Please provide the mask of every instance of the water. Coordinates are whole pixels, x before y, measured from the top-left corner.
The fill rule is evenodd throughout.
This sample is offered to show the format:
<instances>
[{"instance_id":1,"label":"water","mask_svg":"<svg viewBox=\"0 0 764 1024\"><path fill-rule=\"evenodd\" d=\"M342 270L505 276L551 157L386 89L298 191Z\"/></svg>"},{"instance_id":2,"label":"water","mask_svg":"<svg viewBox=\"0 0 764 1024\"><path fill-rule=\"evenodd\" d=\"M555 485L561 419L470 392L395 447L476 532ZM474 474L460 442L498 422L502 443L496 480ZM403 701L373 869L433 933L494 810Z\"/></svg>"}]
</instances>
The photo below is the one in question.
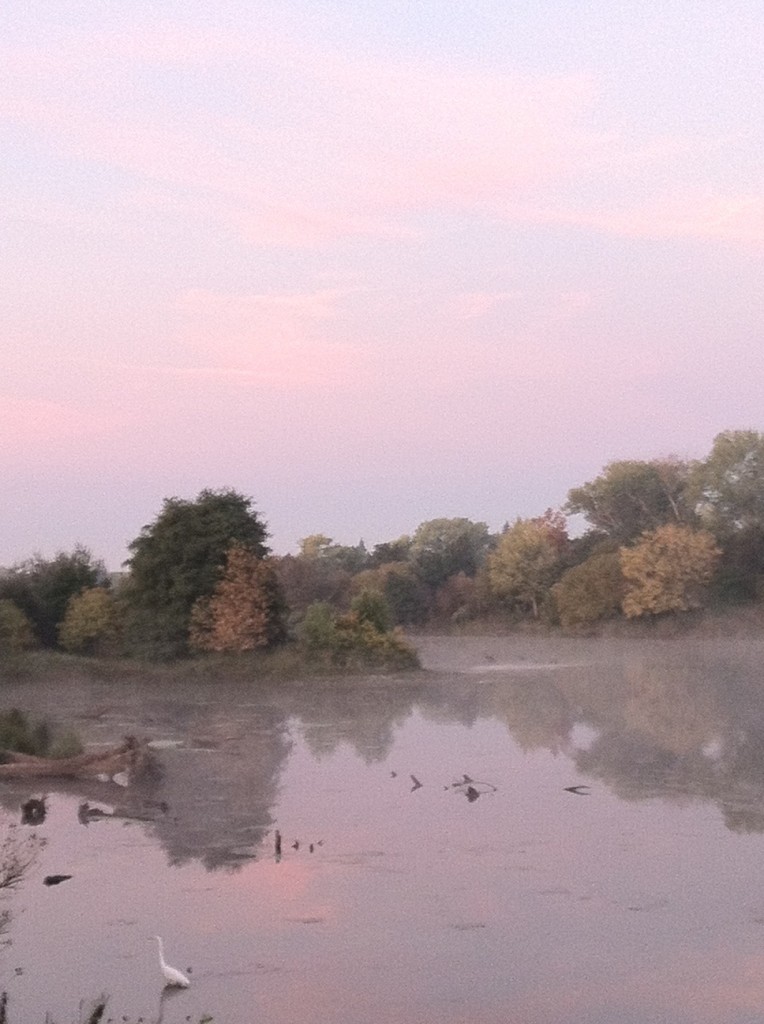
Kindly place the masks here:
<instances>
[{"instance_id":1,"label":"water","mask_svg":"<svg viewBox=\"0 0 764 1024\"><path fill-rule=\"evenodd\" d=\"M422 641L425 674L261 687L186 685L174 692L138 683L117 692L99 684L63 685L56 694L22 686L4 690L6 702L68 720L94 743L110 744L129 731L154 740L164 777L135 791L103 783L47 788L46 846L18 890L1 902L11 914L0 959L11 1024L76 1021L80 999L110 993L108 1017L174 1023L211 1014L216 1023L397 1024L556 1024L752 1022L764 1020L764 703L760 643L645 642L631 648L603 642L435 638ZM163 996L154 934L163 935L167 961L191 975L191 988ZM6 821L18 821L20 802L43 791L7 782L0 789ZM84 824L77 809L86 800L116 814ZM46 888L44 876L71 873L71 880ZM282 834L282 856L275 856L275 829Z\"/></svg>"}]
</instances>

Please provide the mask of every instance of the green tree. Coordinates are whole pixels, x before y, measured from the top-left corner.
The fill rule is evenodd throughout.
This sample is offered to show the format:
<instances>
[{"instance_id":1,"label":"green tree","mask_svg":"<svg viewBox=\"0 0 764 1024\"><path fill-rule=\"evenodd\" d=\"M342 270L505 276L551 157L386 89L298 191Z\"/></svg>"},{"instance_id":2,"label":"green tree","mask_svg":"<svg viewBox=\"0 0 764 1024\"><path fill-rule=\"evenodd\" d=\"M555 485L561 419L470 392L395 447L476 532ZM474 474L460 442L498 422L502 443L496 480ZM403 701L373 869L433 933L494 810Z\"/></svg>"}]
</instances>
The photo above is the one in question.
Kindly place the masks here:
<instances>
[{"instance_id":1,"label":"green tree","mask_svg":"<svg viewBox=\"0 0 764 1024\"><path fill-rule=\"evenodd\" d=\"M286 602L294 616L301 617L309 606L315 602L327 602L338 608L346 608L348 604L352 577L350 573L338 563L329 558L304 557L303 555L287 555L274 559L274 564Z\"/></svg>"},{"instance_id":2,"label":"green tree","mask_svg":"<svg viewBox=\"0 0 764 1024\"><path fill-rule=\"evenodd\" d=\"M236 543L261 558L268 555L266 526L254 508L252 499L228 489L218 491L205 489L192 501L176 498L165 499L161 512L130 545L129 578L124 588L124 596L131 613L130 624L135 642L157 654L177 654L186 651L192 609L197 600L211 596L222 574L229 548Z\"/></svg>"},{"instance_id":3,"label":"green tree","mask_svg":"<svg viewBox=\"0 0 764 1024\"><path fill-rule=\"evenodd\" d=\"M351 611L355 613L361 622L368 622L380 633L388 632L392 628L393 622L390 608L383 594L376 590L370 589L364 589L351 601Z\"/></svg>"},{"instance_id":4,"label":"green tree","mask_svg":"<svg viewBox=\"0 0 764 1024\"><path fill-rule=\"evenodd\" d=\"M559 532L543 517L534 519L518 519L501 534L495 550L488 556L487 571L490 589L494 597L507 604L530 612L534 618L538 617L541 603L554 582L555 572L561 557Z\"/></svg>"},{"instance_id":5,"label":"green tree","mask_svg":"<svg viewBox=\"0 0 764 1024\"><path fill-rule=\"evenodd\" d=\"M314 534L302 539L299 543L300 547L299 557L312 561L321 562L345 571L352 575L364 569L369 563L369 554L362 539L357 546L335 544L333 539L323 534Z\"/></svg>"},{"instance_id":6,"label":"green tree","mask_svg":"<svg viewBox=\"0 0 764 1024\"><path fill-rule=\"evenodd\" d=\"M712 583L714 594L722 603L738 603L755 601L764 596L764 524L743 527L735 532L723 535L720 561Z\"/></svg>"},{"instance_id":7,"label":"green tree","mask_svg":"<svg viewBox=\"0 0 764 1024\"><path fill-rule=\"evenodd\" d=\"M286 610L276 574L270 560L261 558L248 548L234 543L227 553L225 569L211 596L199 598L192 608L190 627L190 645L193 650L224 652L242 652L271 646L285 639L284 615Z\"/></svg>"},{"instance_id":8,"label":"green tree","mask_svg":"<svg viewBox=\"0 0 764 1024\"><path fill-rule=\"evenodd\" d=\"M364 570L352 578L352 588L356 593L366 589L377 590L383 594L391 612L394 622L399 625L420 625L426 621L429 615L432 600L430 590L422 581L412 566L406 562L393 562L380 565L376 568Z\"/></svg>"},{"instance_id":9,"label":"green tree","mask_svg":"<svg viewBox=\"0 0 764 1024\"><path fill-rule=\"evenodd\" d=\"M412 564L426 584L434 590L452 576L460 572L473 577L483 561L490 546L490 537L487 525L482 522L474 522L465 518L441 518L424 522L418 526L412 538L409 557Z\"/></svg>"},{"instance_id":10,"label":"green tree","mask_svg":"<svg viewBox=\"0 0 764 1024\"><path fill-rule=\"evenodd\" d=\"M328 602L322 601L315 601L307 607L300 629L300 638L305 647L311 652L330 650L336 642L336 612Z\"/></svg>"},{"instance_id":11,"label":"green tree","mask_svg":"<svg viewBox=\"0 0 764 1024\"><path fill-rule=\"evenodd\" d=\"M723 432L715 438L711 452L705 460L694 464L691 476L691 495L703 525L722 538L740 531L764 527L764 434L749 430Z\"/></svg>"},{"instance_id":12,"label":"green tree","mask_svg":"<svg viewBox=\"0 0 764 1024\"><path fill-rule=\"evenodd\" d=\"M0 656L7 654L16 654L35 646L36 642L32 626L28 618L18 607L14 602L8 599L0 599Z\"/></svg>"},{"instance_id":13,"label":"green tree","mask_svg":"<svg viewBox=\"0 0 764 1024\"><path fill-rule=\"evenodd\" d=\"M616 616L620 613L624 592L624 582L618 551L604 551L592 555L586 561L567 570L552 588L552 592L561 625L566 629L574 629Z\"/></svg>"},{"instance_id":14,"label":"green tree","mask_svg":"<svg viewBox=\"0 0 764 1024\"><path fill-rule=\"evenodd\" d=\"M645 533L635 545L622 548L620 553L621 567L626 584L622 610L628 617L687 611L701 606L704 589L712 578L720 553L713 536L708 532L674 524L669 524Z\"/></svg>"},{"instance_id":15,"label":"green tree","mask_svg":"<svg viewBox=\"0 0 764 1024\"><path fill-rule=\"evenodd\" d=\"M59 552L51 559L45 559L39 554L12 567L0 580L0 599L11 599L31 622L36 635L43 646L56 647L58 638L58 627L63 618L70 598L90 587L108 585L108 576L101 560L94 560L89 549L77 544L71 553Z\"/></svg>"},{"instance_id":16,"label":"green tree","mask_svg":"<svg viewBox=\"0 0 764 1024\"><path fill-rule=\"evenodd\" d=\"M395 540L375 545L369 558L369 567L375 568L386 564L399 562L403 563L409 561L412 541L408 535L403 535Z\"/></svg>"},{"instance_id":17,"label":"green tree","mask_svg":"<svg viewBox=\"0 0 764 1024\"><path fill-rule=\"evenodd\" d=\"M120 617L117 605L111 593L103 587L93 587L74 595L70 599L63 619L58 628L59 642L61 647L68 652L92 655L114 653L120 634Z\"/></svg>"},{"instance_id":18,"label":"green tree","mask_svg":"<svg viewBox=\"0 0 764 1024\"><path fill-rule=\"evenodd\" d=\"M643 532L671 522L689 522L692 517L687 501L688 466L680 460L671 458L651 461L619 461L608 464L596 479L569 491L566 512L570 514L582 514L595 530L623 544L628 543Z\"/></svg>"}]
</instances>

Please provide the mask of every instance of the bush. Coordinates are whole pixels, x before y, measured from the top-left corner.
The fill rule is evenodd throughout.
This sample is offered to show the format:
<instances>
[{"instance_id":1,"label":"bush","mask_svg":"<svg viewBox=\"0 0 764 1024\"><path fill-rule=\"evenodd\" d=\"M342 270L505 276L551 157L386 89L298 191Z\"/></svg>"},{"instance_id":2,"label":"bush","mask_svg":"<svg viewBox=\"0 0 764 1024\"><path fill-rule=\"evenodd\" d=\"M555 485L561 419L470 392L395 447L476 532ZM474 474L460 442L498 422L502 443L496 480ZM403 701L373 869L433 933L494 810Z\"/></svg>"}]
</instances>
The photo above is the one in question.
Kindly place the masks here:
<instances>
[{"instance_id":1,"label":"bush","mask_svg":"<svg viewBox=\"0 0 764 1024\"><path fill-rule=\"evenodd\" d=\"M308 608L300 632L301 643L312 658L333 667L356 669L372 667L398 669L418 667L418 655L397 629L380 630L371 617L364 617L356 610L338 616L327 603L317 602ZM368 612L374 606L379 612L379 606L368 598L361 605Z\"/></svg>"},{"instance_id":2,"label":"bush","mask_svg":"<svg viewBox=\"0 0 764 1024\"><path fill-rule=\"evenodd\" d=\"M65 732L58 735L45 720L33 724L19 709L15 708L0 715L0 749L36 756L57 758L70 757L82 752L82 745L78 737L73 732Z\"/></svg>"},{"instance_id":3,"label":"bush","mask_svg":"<svg viewBox=\"0 0 764 1024\"><path fill-rule=\"evenodd\" d=\"M30 620L11 599L1 599L0 604L0 655L7 654L16 654L35 646L35 638Z\"/></svg>"},{"instance_id":4,"label":"bush","mask_svg":"<svg viewBox=\"0 0 764 1024\"><path fill-rule=\"evenodd\" d=\"M574 629L619 615L624 592L624 582L618 552L605 552L593 555L584 562L568 570L551 590L561 625L566 629Z\"/></svg>"},{"instance_id":5,"label":"bush","mask_svg":"<svg viewBox=\"0 0 764 1024\"><path fill-rule=\"evenodd\" d=\"M101 655L115 653L120 631L117 606L110 592L100 587L94 587L73 596L69 601L64 618L58 628L59 645L68 652L89 655Z\"/></svg>"},{"instance_id":6,"label":"bush","mask_svg":"<svg viewBox=\"0 0 764 1024\"><path fill-rule=\"evenodd\" d=\"M318 601L312 603L307 609L299 633L301 642L308 651L319 651L331 648L336 641L336 615L331 605L327 602Z\"/></svg>"},{"instance_id":7,"label":"bush","mask_svg":"<svg viewBox=\"0 0 764 1024\"><path fill-rule=\"evenodd\" d=\"M384 596L376 590L365 589L358 596L354 598L351 604L351 611L355 613L361 622L369 623L377 632L386 633L392 628L392 618L390 608Z\"/></svg>"}]
</instances>

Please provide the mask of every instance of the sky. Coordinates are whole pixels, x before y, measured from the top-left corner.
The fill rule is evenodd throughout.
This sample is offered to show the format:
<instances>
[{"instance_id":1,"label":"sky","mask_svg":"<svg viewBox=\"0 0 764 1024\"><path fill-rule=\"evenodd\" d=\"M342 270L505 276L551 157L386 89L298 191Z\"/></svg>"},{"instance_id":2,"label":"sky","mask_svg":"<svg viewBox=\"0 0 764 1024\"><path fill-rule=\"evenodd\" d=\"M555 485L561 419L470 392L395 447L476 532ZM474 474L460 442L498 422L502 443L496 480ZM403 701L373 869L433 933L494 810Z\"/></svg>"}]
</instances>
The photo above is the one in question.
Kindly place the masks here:
<instances>
[{"instance_id":1,"label":"sky","mask_svg":"<svg viewBox=\"0 0 764 1024\"><path fill-rule=\"evenodd\" d=\"M432 518L464 516L498 530L505 522L563 505L570 489L592 479L613 459L705 456L722 429L764 429L764 144L764 11L759 0L614 3L610 0L304 0L108 0L25 0L0 11L0 566L84 544L116 571L141 528L156 518L166 497L194 498L202 489L230 487L250 497L268 525L275 554L295 551L302 537L321 532L344 544L390 541Z\"/></svg>"}]
</instances>

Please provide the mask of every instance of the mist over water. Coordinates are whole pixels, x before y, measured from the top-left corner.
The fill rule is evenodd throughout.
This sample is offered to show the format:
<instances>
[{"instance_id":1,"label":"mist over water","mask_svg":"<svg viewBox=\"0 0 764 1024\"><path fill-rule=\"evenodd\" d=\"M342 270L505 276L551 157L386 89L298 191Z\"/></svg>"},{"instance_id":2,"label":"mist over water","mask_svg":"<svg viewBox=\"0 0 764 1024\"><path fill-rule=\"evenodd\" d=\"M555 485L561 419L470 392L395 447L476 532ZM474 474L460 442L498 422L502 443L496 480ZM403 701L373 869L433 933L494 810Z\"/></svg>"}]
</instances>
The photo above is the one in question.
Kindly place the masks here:
<instances>
[{"instance_id":1,"label":"mist over water","mask_svg":"<svg viewBox=\"0 0 764 1024\"><path fill-rule=\"evenodd\" d=\"M53 694L26 683L4 687L2 703L68 722L90 743L111 744L129 732L153 741L162 776L127 790L109 783L34 788L17 783L0 786L5 821L19 821L22 801L47 792L47 818L37 831L47 843L19 890L1 902L10 913L0 957L3 985L9 994L9 1024L77 1020L79 1000L110 993L108 1016L177 1022L211 1013L217 1024L249 1022L477 1024L564 1022L759 1022L764 1004L764 900L759 883L764 852L764 706L760 641L641 641L430 637L419 641L425 672L399 676L256 685L189 683L171 689L153 684L65 683ZM155 934L164 936L166 959L191 977L190 989L162 997ZM83 820L83 801L114 816ZM53 872L73 875L55 888L41 884Z\"/></svg>"}]
</instances>

